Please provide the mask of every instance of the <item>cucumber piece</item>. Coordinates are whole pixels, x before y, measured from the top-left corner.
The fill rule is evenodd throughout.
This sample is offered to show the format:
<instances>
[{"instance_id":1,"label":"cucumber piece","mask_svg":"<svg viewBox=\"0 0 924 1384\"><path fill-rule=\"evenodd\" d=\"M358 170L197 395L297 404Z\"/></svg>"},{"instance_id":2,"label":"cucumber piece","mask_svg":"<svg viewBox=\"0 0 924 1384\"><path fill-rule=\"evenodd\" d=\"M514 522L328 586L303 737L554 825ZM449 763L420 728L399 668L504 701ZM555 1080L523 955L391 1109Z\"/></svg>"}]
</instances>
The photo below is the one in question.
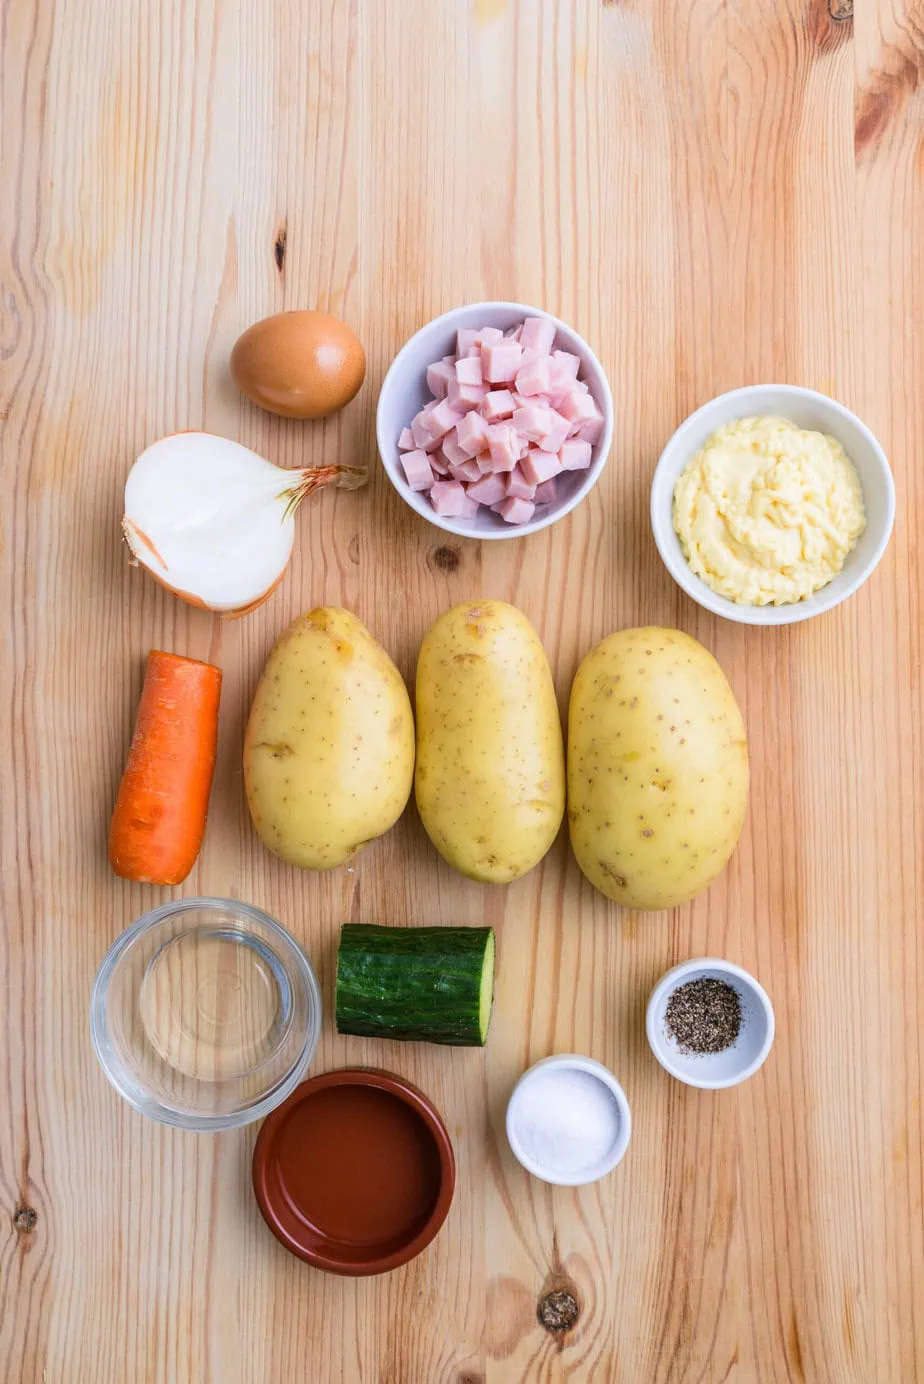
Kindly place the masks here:
<instances>
[{"instance_id":1,"label":"cucumber piece","mask_svg":"<svg viewBox=\"0 0 924 1384\"><path fill-rule=\"evenodd\" d=\"M347 924L342 927L337 962L336 991L336 1027L340 1033L468 1046L484 1046L491 1016L495 946L493 929L485 927L429 927L413 928Z\"/></svg>"}]
</instances>

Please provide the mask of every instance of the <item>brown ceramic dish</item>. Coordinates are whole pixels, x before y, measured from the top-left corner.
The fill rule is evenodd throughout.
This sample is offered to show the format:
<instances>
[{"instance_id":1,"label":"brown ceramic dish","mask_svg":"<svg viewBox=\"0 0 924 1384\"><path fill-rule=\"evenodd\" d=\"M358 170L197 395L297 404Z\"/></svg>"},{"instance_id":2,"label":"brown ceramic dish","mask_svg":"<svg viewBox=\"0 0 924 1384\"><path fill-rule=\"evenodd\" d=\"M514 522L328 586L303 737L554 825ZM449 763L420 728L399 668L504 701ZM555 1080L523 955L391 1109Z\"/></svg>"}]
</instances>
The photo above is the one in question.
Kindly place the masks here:
<instances>
[{"instance_id":1,"label":"brown ceramic dish","mask_svg":"<svg viewBox=\"0 0 924 1384\"><path fill-rule=\"evenodd\" d=\"M363 1069L342 1069L306 1081L266 1119L259 1133L253 1156L253 1187L261 1211L272 1232L288 1250L314 1266L334 1273L358 1276L387 1272L410 1261L433 1240L447 1216L454 1190L455 1160L447 1129L431 1102L411 1084L386 1072Z\"/></svg>"}]
</instances>

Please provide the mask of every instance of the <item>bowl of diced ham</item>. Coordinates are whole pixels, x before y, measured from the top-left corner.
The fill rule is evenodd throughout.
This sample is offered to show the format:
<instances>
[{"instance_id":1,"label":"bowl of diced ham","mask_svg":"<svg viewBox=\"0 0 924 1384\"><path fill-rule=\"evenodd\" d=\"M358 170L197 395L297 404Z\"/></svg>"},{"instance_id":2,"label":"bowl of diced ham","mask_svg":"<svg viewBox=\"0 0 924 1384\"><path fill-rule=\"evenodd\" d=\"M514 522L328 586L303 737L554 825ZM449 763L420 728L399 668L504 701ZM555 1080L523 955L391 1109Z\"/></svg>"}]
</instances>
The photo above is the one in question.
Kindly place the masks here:
<instances>
[{"instance_id":1,"label":"bowl of diced ham","mask_svg":"<svg viewBox=\"0 0 924 1384\"><path fill-rule=\"evenodd\" d=\"M605 464L612 439L613 401L603 368L586 342L568 325L536 308L509 302L488 302L461 307L438 317L417 332L398 353L382 384L377 411L377 443L387 475L406 502L429 522L456 535L501 540L543 529L574 509L594 486Z\"/></svg>"}]
</instances>

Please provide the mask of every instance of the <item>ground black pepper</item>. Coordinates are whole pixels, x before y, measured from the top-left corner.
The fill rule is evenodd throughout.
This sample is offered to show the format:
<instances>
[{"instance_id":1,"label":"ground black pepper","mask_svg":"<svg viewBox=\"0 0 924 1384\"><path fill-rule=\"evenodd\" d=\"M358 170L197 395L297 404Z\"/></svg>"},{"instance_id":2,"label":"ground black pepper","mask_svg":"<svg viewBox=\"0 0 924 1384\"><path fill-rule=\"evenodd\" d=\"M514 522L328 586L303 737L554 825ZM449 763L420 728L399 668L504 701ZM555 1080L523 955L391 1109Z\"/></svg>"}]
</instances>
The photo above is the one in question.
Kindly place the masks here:
<instances>
[{"instance_id":1,"label":"ground black pepper","mask_svg":"<svg viewBox=\"0 0 924 1384\"><path fill-rule=\"evenodd\" d=\"M715 1054L723 1051L734 1044L740 1031L742 1019L739 996L732 986L723 981L711 978L701 978L684 983L672 992L666 1008L665 1019L668 1030L677 1042L682 1052L696 1054Z\"/></svg>"}]
</instances>

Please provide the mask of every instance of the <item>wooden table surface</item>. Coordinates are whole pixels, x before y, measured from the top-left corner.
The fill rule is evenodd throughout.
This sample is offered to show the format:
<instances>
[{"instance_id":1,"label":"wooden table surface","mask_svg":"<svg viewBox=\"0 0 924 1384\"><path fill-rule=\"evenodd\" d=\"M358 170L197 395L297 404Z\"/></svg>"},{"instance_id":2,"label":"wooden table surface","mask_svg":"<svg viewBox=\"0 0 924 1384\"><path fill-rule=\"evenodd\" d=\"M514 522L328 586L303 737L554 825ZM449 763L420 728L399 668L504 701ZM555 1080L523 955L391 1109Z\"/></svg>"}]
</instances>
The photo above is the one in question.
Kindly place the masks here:
<instances>
[{"instance_id":1,"label":"wooden table surface","mask_svg":"<svg viewBox=\"0 0 924 1384\"><path fill-rule=\"evenodd\" d=\"M0 931L0 1378L7 1384L289 1384L494 1384L564 1380L642 1384L906 1384L924 1376L922 1113L924 718L921 689L924 384L924 17L919 0L863 0L855 18L832 18L823 0L140 0L7 0L2 6L1 440L3 449L2 924ZM534 620L549 652L563 708L578 660L604 634L639 622L678 626L701 639L726 669L747 720L752 756L751 808L739 848L720 882L691 905L654 917L622 913L585 884L562 837L537 871L510 888L484 888L454 875L431 848L412 810L347 873L303 874L268 855L251 830L241 784L241 729L265 655L288 621L315 603L354 609L411 677L423 631L452 602L488 594L512 600ZM107 869L105 836L151 646L214 660L224 668L220 754L204 851L180 893L243 897L286 922L321 973L327 1016L314 1070L371 1062L407 1075L439 1104L455 1139L460 1177L449 1220L429 1252L393 1275L359 1282L324 1276L288 1256L264 1227L248 1188L253 1129L212 1137L174 1132L135 1115L105 1083L89 1045L87 1001L98 960L121 928L171 893L118 881ZM749 629L709 617L678 592L657 558L645 511L652 468L670 432L696 406L729 386L788 379L829 392L858 411L887 447L898 483L896 533L876 577L838 611L788 630ZM542 304L584 332L607 368L617 405L613 455L601 485L572 517L534 538L500 545L450 540L404 507L375 463L374 414L378 385L395 350L422 322L455 304L495 296ZM160 434L201 427L241 440L280 464L367 461L373 474L366 491L321 495L300 512L296 555L284 585L259 613L230 624L175 601L127 562L118 527L123 479L135 455ZM500 940L495 1018L485 1052L338 1038L330 1018L335 934L347 920L493 924ZM644 1040L644 1004L654 980L676 960L706 953L724 954L757 973L777 1005L777 1043L762 1073L739 1089L713 1095L680 1087L657 1066ZM625 1163L602 1183L574 1192L528 1179L505 1146L504 1103L520 1070L547 1053L589 1053L615 1069L632 1103L635 1130ZM229 348L244 325L284 307L329 308L355 326L370 358L365 389L342 415L322 424L284 423L243 402L228 379ZM538 1298L569 1285L582 1307L576 1329L556 1339L536 1322Z\"/></svg>"}]
</instances>

